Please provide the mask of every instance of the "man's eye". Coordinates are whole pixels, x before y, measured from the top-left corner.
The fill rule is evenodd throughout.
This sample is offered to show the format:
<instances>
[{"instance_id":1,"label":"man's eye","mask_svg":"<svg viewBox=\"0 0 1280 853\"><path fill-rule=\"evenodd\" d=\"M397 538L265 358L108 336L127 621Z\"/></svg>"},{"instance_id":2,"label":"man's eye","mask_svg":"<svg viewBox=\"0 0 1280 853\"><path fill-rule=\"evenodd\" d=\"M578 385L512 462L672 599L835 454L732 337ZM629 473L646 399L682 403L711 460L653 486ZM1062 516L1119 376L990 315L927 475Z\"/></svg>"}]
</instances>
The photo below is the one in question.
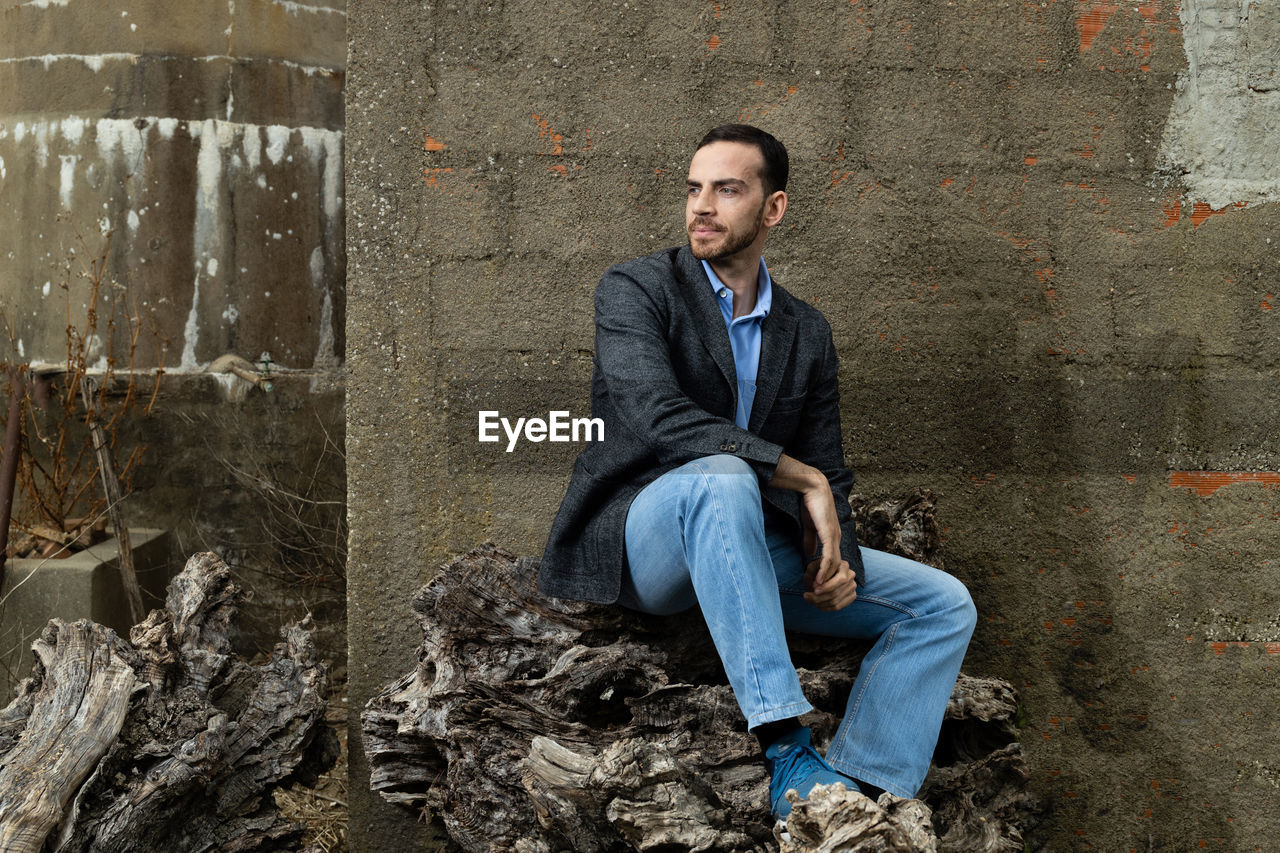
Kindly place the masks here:
<instances>
[{"instance_id":1,"label":"man's eye","mask_svg":"<svg viewBox=\"0 0 1280 853\"><path fill-rule=\"evenodd\" d=\"M723 194L727 195L731 195L736 194L737 190L731 187L722 187L720 191Z\"/></svg>"}]
</instances>

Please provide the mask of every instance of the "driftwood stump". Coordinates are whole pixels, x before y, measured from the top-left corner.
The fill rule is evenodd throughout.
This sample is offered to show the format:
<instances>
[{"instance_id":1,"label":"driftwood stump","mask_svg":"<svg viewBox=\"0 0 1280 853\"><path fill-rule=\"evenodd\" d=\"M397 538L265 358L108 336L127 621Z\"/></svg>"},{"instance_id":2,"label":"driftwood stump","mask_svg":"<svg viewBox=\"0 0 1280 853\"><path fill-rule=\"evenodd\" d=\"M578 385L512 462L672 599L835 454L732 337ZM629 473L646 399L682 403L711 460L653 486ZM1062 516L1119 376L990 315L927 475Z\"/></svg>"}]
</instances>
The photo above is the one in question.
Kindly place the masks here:
<instances>
[{"instance_id":1,"label":"driftwood stump","mask_svg":"<svg viewBox=\"0 0 1280 853\"><path fill-rule=\"evenodd\" d=\"M270 660L256 667L234 657L228 639L240 596L227 567L214 554L198 554L170 586L166 606L132 629L130 644L105 627L84 620L71 624L53 619L33 647L38 659L32 677L24 681L15 700L0 713L0 850L67 853L134 851L271 851L300 849L302 826L283 819L270 796L273 789L299 782L310 786L338 757L337 735L324 723L326 667L318 661L307 623L287 627Z\"/></svg>"},{"instance_id":2,"label":"driftwood stump","mask_svg":"<svg viewBox=\"0 0 1280 853\"><path fill-rule=\"evenodd\" d=\"M535 589L536 562L486 544L446 564L412 602L425 634L418 666L368 702L361 721L373 789L392 803L439 815L453 840L466 851L786 851L1022 851L1022 836L1036 812L1012 720L1017 706L1012 687L1001 681L960 676L921 801L883 795L878 803L834 785L796 806L785 827L772 825L767 802L767 779L754 738L748 733L700 615L652 617L613 607L543 598ZM806 695L818 710L805 717L823 747L837 726L866 643L792 636L792 651ZM854 504L868 544L938 565L939 553L932 494L921 491L901 501Z\"/></svg>"}]
</instances>

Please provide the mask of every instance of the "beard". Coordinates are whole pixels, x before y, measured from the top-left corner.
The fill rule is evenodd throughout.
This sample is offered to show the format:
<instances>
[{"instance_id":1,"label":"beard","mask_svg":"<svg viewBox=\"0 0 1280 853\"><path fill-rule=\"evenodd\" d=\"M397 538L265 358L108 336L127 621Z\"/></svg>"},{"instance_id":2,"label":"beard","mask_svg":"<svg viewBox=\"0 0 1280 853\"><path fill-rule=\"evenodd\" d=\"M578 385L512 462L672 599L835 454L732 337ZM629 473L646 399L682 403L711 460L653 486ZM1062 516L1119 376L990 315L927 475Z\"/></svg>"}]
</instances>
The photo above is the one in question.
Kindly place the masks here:
<instances>
[{"instance_id":1,"label":"beard","mask_svg":"<svg viewBox=\"0 0 1280 853\"><path fill-rule=\"evenodd\" d=\"M693 256L698 260L715 261L731 256L751 245L756 239L763 223L765 204L763 200L751 228L738 233L726 229L720 233L727 235L721 242L707 244L700 248L693 241L691 231L699 225L715 225L703 219L695 218L694 222L687 226L687 230L690 234L690 245Z\"/></svg>"}]
</instances>

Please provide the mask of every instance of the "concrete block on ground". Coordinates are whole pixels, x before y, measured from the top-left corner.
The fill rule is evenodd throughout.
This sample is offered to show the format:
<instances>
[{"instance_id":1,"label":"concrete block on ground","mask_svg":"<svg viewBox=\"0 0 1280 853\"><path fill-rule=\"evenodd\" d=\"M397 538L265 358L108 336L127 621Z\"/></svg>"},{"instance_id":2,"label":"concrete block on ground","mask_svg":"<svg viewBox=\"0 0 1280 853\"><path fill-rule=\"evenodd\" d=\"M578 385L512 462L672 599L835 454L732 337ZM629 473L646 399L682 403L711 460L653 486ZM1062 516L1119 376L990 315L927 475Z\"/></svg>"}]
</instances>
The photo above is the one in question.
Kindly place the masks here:
<instances>
[{"instance_id":1,"label":"concrete block on ground","mask_svg":"<svg viewBox=\"0 0 1280 853\"><path fill-rule=\"evenodd\" d=\"M0 600L0 703L7 703L21 680L29 674L31 664L30 643L36 639L50 619L57 617L69 621L88 619L108 627L126 639L133 622L119 573L118 543L114 537L64 559L38 558L11 559L6 562ZM145 608L162 607L171 572L166 531L152 528L131 528L129 537Z\"/></svg>"}]
</instances>

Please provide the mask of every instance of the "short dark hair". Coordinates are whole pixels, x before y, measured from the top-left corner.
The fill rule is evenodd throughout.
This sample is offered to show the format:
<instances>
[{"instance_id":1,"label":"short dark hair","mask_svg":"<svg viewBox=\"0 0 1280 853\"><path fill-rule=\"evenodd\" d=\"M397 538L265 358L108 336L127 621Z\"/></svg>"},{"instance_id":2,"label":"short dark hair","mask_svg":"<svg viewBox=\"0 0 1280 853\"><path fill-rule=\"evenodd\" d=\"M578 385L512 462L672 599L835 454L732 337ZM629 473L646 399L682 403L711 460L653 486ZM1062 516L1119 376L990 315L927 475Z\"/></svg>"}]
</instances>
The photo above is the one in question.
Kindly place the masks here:
<instances>
[{"instance_id":1,"label":"short dark hair","mask_svg":"<svg viewBox=\"0 0 1280 853\"><path fill-rule=\"evenodd\" d=\"M785 190L789 174L789 158L785 146L770 134L756 127L745 124L725 124L712 129L699 142L695 151L715 142L732 142L752 145L760 151L764 160L764 168L761 176L766 196L780 190Z\"/></svg>"}]
</instances>

